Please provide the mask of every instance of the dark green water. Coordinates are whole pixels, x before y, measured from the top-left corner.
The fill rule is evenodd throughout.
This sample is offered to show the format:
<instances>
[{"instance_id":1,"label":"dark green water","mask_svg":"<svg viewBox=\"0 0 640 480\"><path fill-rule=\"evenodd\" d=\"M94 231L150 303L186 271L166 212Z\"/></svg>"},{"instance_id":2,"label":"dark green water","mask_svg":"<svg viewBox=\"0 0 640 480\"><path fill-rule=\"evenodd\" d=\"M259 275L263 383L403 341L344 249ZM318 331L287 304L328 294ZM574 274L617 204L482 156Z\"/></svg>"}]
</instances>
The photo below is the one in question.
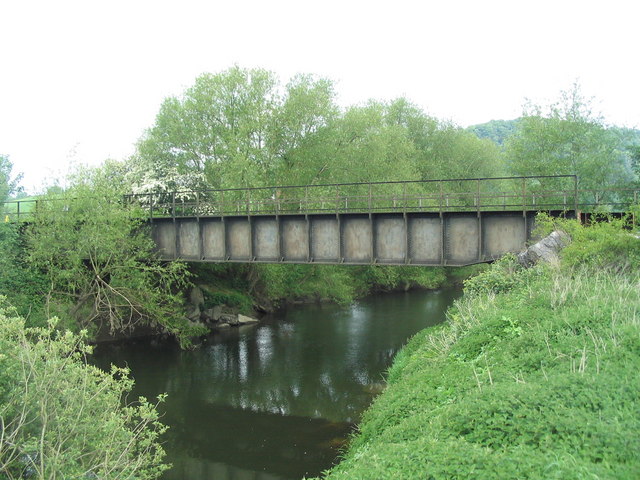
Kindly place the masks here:
<instances>
[{"instance_id":1,"label":"dark green water","mask_svg":"<svg viewBox=\"0 0 640 480\"><path fill-rule=\"evenodd\" d=\"M136 394L152 398L163 392L168 392L168 399L162 407L164 422L170 425L165 447L173 469L165 474L164 479L217 480L284 480L317 475L332 465L340 448L361 414L381 388L384 373L395 355L409 337L425 327L442 322L446 308L461 294L456 288L438 291L385 294L365 299L351 306L323 305L299 306L265 319L261 324L227 331L209 338L201 348L193 351L181 351L176 347L143 342L117 346L102 346L96 351L95 360L101 367L112 363L129 366L136 381Z\"/></svg>"}]
</instances>

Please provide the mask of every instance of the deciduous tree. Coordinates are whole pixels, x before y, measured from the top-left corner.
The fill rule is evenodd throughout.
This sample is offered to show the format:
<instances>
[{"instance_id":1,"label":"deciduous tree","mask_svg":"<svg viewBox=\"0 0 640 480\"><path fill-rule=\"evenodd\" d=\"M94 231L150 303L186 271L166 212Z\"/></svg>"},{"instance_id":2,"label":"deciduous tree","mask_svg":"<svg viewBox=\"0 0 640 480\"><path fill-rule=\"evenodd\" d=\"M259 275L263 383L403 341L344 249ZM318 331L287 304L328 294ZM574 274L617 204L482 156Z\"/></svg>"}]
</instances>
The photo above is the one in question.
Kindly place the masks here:
<instances>
[{"instance_id":1,"label":"deciduous tree","mask_svg":"<svg viewBox=\"0 0 640 480\"><path fill-rule=\"evenodd\" d=\"M593 112L592 100L584 97L577 83L570 90L562 92L558 101L547 106L528 104L525 108L516 132L506 143L506 153L510 170L515 175L548 175L573 174L579 176L580 188L600 191L616 186L626 186L632 178L629 161L615 132L607 128L602 117Z\"/></svg>"}]
</instances>

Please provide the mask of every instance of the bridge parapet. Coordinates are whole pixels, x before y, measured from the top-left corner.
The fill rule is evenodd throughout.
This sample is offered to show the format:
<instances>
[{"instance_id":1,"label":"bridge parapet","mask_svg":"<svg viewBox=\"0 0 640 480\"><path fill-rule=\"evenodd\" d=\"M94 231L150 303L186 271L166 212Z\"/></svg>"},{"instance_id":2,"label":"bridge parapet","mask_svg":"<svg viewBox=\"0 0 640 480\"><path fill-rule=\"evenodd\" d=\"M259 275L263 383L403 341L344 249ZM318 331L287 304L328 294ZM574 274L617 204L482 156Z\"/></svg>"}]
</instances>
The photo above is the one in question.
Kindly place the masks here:
<instances>
[{"instance_id":1,"label":"bridge parapet","mask_svg":"<svg viewBox=\"0 0 640 480\"><path fill-rule=\"evenodd\" d=\"M579 196L577 177L573 175L537 176L382 182L349 183L299 186L293 185L266 187L169 192L128 195L127 201L144 207L149 213L150 218L250 215L273 215L327 213L431 212L465 212L496 210L510 211L563 210L578 210Z\"/></svg>"}]
</instances>

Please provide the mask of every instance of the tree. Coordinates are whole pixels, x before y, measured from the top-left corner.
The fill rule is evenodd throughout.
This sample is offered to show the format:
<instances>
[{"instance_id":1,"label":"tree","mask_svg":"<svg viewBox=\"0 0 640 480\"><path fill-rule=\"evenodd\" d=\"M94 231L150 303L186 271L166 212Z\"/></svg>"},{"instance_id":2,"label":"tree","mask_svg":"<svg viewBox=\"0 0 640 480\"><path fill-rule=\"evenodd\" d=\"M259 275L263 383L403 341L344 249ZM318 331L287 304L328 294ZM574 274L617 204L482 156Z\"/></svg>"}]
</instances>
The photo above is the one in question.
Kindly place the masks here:
<instances>
[{"instance_id":1,"label":"tree","mask_svg":"<svg viewBox=\"0 0 640 480\"><path fill-rule=\"evenodd\" d=\"M420 173L420 178L424 180L433 179L449 179L498 176L502 174L502 159L498 148L490 141L481 139L449 122L441 121L426 115L421 109L402 98L394 101L389 105L387 117L390 123L404 128L416 151L415 156L415 163Z\"/></svg>"},{"instance_id":2,"label":"tree","mask_svg":"<svg viewBox=\"0 0 640 480\"><path fill-rule=\"evenodd\" d=\"M60 195L49 195L41 198L35 217L26 230L30 266L42 272L49 286L45 297L48 316L56 314L73 322L68 328L89 328L93 334L105 327L114 332L128 332L139 323L150 324L173 334L186 341L188 336L202 332L187 321L182 312L182 298L178 292L187 285L188 273L182 262L160 262L154 254L154 245L144 221L146 216L140 209L122 202L123 164L108 162L100 168L79 170L70 180L72 186Z\"/></svg>"},{"instance_id":3,"label":"tree","mask_svg":"<svg viewBox=\"0 0 640 480\"><path fill-rule=\"evenodd\" d=\"M592 100L584 97L578 84L574 84L571 90L561 92L559 101L547 106L530 104L526 106L516 132L506 143L506 154L511 172L517 175L549 175L572 174L578 176L581 189L602 191L607 188L626 186L633 177L625 153L615 132L607 128L602 117L593 113Z\"/></svg>"},{"instance_id":4,"label":"tree","mask_svg":"<svg viewBox=\"0 0 640 480\"><path fill-rule=\"evenodd\" d=\"M631 153L632 165L637 177L640 178L640 145L636 145L634 146L629 148Z\"/></svg>"},{"instance_id":5,"label":"tree","mask_svg":"<svg viewBox=\"0 0 640 480\"><path fill-rule=\"evenodd\" d=\"M489 139L501 147L504 146L506 139L515 133L520 119L516 119L512 120L492 120L488 122L471 126L466 129L480 138L485 139Z\"/></svg>"},{"instance_id":6,"label":"tree","mask_svg":"<svg viewBox=\"0 0 640 480\"><path fill-rule=\"evenodd\" d=\"M108 374L86 363L85 355L90 352L80 336L57 331L54 319L46 328L27 329L23 320L0 298L0 476L9 480L27 478L47 479L60 478L82 479L87 478L114 479L127 478L154 479L169 467L162 464L164 453L158 438L167 428L160 423L156 406L142 397L135 403L122 403L133 384L126 369L115 368Z\"/></svg>"},{"instance_id":7,"label":"tree","mask_svg":"<svg viewBox=\"0 0 640 480\"><path fill-rule=\"evenodd\" d=\"M169 171L181 174L201 172L209 188L251 187L285 182L300 169L312 171L306 164L317 150L318 142L312 141L336 114L333 86L328 80L301 74L293 78L282 91L278 79L273 73L259 69L244 69L233 67L221 73L201 75L180 98L172 97L165 100L153 126L139 142L136 154L132 160L134 172L147 172L142 177L163 180Z\"/></svg>"},{"instance_id":8,"label":"tree","mask_svg":"<svg viewBox=\"0 0 640 480\"><path fill-rule=\"evenodd\" d=\"M18 184L22 177L22 173L13 178L11 177L11 173L13 166L12 162L9 160L8 156L0 154L0 203L2 203L12 194L17 190Z\"/></svg>"},{"instance_id":9,"label":"tree","mask_svg":"<svg viewBox=\"0 0 640 480\"><path fill-rule=\"evenodd\" d=\"M283 100L275 109L269 139L269 146L275 160L273 175L269 175L268 182L272 184L312 184L321 176L326 162L326 147L331 141L333 130L331 126L339 114L335 101L335 94L332 82L326 79L318 79L310 75L297 75L287 84Z\"/></svg>"}]
</instances>

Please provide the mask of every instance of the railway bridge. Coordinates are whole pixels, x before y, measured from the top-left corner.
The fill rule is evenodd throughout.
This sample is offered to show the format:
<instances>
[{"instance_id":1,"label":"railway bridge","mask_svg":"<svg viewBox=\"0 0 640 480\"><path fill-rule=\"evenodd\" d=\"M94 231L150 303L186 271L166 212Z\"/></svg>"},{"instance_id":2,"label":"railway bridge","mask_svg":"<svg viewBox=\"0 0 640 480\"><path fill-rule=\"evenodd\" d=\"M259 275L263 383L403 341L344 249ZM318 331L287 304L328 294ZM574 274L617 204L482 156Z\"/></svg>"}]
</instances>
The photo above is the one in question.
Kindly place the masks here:
<instances>
[{"instance_id":1,"label":"railway bridge","mask_svg":"<svg viewBox=\"0 0 640 480\"><path fill-rule=\"evenodd\" d=\"M230 262L416 265L459 266L492 261L507 253L521 251L532 238L537 213L542 211L569 217L583 217L587 211L623 212L638 204L638 190L601 189L597 191L579 190L576 175L537 176L330 184L323 185L285 186L148 193L125 196L124 203L143 210L159 255L164 260L180 259L191 262ZM8 202L4 205L5 221L30 221L42 200L33 199ZM73 210L72 201L58 199L61 211Z\"/></svg>"},{"instance_id":2,"label":"railway bridge","mask_svg":"<svg viewBox=\"0 0 640 480\"><path fill-rule=\"evenodd\" d=\"M162 258L201 262L231 262L412 265L459 266L491 261L509 252L519 252L532 237L537 212L543 210L556 215L575 216L579 208L576 176L549 177L487 178L406 182L382 182L215 190L134 196L130 199L148 208L152 235Z\"/></svg>"}]
</instances>

